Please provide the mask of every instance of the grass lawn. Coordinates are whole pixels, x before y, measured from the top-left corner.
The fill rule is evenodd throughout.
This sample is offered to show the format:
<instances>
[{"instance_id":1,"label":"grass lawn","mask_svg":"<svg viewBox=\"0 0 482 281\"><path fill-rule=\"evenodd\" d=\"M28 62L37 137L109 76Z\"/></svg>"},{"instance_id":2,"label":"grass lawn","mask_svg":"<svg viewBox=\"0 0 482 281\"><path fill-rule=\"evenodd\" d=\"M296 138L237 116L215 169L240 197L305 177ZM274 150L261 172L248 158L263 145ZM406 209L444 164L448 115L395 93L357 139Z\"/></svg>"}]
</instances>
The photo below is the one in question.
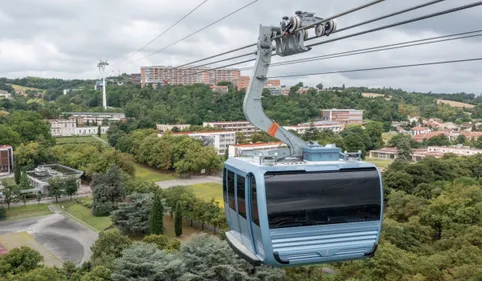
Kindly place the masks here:
<instances>
[{"instance_id":1,"label":"grass lawn","mask_svg":"<svg viewBox=\"0 0 482 281\"><path fill-rule=\"evenodd\" d=\"M24 92L28 90L42 92L46 92L46 90L42 89L41 89L30 87L23 86L14 84L10 84L15 91L24 91Z\"/></svg>"},{"instance_id":2,"label":"grass lawn","mask_svg":"<svg viewBox=\"0 0 482 281\"><path fill-rule=\"evenodd\" d=\"M100 138L105 141L108 142L108 139L107 134L101 134L101 137Z\"/></svg>"},{"instance_id":3,"label":"grass lawn","mask_svg":"<svg viewBox=\"0 0 482 281\"><path fill-rule=\"evenodd\" d=\"M176 179L173 175L161 172L161 171L154 169L148 167L137 163L134 163L136 175L136 179L151 182L163 181L168 180Z\"/></svg>"},{"instance_id":4,"label":"grass lawn","mask_svg":"<svg viewBox=\"0 0 482 281\"><path fill-rule=\"evenodd\" d=\"M77 219L84 224L100 232L112 224L111 217L96 217L92 215L92 210L74 201L65 201L67 202L62 202L58 204L59 208L64 207L63 211L67 213L73 217Z\"/></svg>"},{"instance_id":5,"label":"grass lawn","mask_svg":"<svg viewBox=\"0 0 482 281\"><path fill-rule=\"evenodd\" d=\"M196 229L198 228L191 227L188 220L184 220L183 223L183 233L181 237L177 237L175 236L174 225L174 218L172 218L168 215L165 215L163 220L164 224L164 234L172 238L177 238L182 241L185 240L189 239L192 234L194 234L204 232L200 229ZM211 233L213 232L208 232Z\"/></svg>"},{"instance_id":6,"label":"grass lawn","mask_svg":"<svg viewBox=\"0 0 482 281\"><path fill-rule=\"evenodd\" d=\"M54 266L61 267L63 262L52 253L34 239L31 235L26 232L18 232L16 233L12 233L0 235L0 244L4 246L6 249L11 250L22 246L26 246L31 248L39 252L43 256L44 260L44 264L47 266Z\"/></svg>"},{"instance_id":7,"label":"grass lawn","mask_svg":"<svg viewBox=\"0 0 482 281\"><path fill-rule=\"evenodd\" d=\"M33 204L31 205L21 206L11 207L7 211L7 220L15 220L27 218L48 215L53 213L48 209L48 204Z\"/></svg>"},{"instance_id":8,"label":"grass lawn","mask_svg":"<svg viewBox=\"0 0 482 281\"><path fill-rule=\"evenodd\" d=\"M378 159L366 158L365 161L375 164L377 167L382 168L386 168L394 161L390 160Z\"/></svg>"},{"instance_id":9,"label":"grass lawn","mask_svg":"<svg viewBox=\"0 0 482 281\"><path fill-rule=\"evenodd\" d=\"M198 184L189 186L190 189L194 192L196 196L204 200L208 201L212 199L213 197L218 203L219 201L219 207L224 208L223 199L223 194L222 185L217 183L205 183L201 184Z\"/></svg>"}]
</instances>

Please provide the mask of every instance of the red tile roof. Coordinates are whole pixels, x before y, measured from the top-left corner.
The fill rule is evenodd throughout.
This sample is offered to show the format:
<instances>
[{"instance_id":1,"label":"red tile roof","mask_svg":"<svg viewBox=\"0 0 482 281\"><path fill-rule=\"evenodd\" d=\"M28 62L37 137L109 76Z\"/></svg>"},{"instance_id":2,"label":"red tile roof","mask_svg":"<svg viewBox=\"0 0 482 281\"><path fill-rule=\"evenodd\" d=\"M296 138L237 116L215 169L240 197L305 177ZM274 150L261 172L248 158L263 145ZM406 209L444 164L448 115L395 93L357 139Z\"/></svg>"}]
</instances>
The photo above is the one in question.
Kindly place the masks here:
<instances>
[{"instance_id":1,"label":"red tile roof","mask_svg":"<svg viewBox=\"0 0 482 281\"><path fill-rule=\"evenodd\" d=\"M415 131L423 131L430 130L430 128L426 127L414 127L410 130Z\"/></svg>"}]
</instances>

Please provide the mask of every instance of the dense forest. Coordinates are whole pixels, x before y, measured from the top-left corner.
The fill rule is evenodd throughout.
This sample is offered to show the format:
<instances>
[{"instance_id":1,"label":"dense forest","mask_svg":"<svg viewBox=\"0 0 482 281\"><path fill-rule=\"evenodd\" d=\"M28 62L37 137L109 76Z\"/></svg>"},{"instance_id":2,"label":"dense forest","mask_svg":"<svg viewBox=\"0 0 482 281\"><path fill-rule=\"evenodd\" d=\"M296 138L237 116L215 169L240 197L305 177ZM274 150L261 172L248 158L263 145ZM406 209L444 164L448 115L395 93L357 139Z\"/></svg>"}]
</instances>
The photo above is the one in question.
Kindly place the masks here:
<instances>
[{"instance_id":1,"label":"dense forest","mask_svg":"<svg viewBox=\"0 0 482 281\"><path fill-rule=\"evenodd\" d=\"M289 96L273 96L265 89L263 104L268 115L282 125L292 125L318 119L320 115L320 109L333 108L351 108L364 110L364 119L383 122L385 131L389 130L391 121L399 121L406 120L408 116L434 117L449 121L467 122L474 118L482 118L482 110L481 97L477 97L473 94L455 94L409 93L399 89L384 88L380 89L356 88L332 88L320 90L313 88L301 95L295 92L304 84L300 83L292 87ZM107 86L108 111L124 111L128 117L137 119L138 128L154 128L156 123L186 123L197 125L210 121L245 120L242 110L242 104L245 92L239 92L230 87L228 94L214 93L207 85L169 86L154 89L149 86L145 88L127 82L121 86L114 83ZM60 117L62 112L79 111L103 111L101 92L93 89L94 81L84 80L70 80L30 78L0 81L0 86L9 87L6 82L32 86L47 90L42 99L28 99L18 96L11 100L0 100L0 109L9 112L16 110L30 110L39 112L45 118ZM465 110L435 103L437 98L441 98L477 104L475 108ZM363 92L382 93L386 97L368 98L361 96ZM66 95L62 95L62 89L70 88L79 86L79 90L70 92ZM117 79L127 79L123 76Z\"/></svg>"}]
</instances>

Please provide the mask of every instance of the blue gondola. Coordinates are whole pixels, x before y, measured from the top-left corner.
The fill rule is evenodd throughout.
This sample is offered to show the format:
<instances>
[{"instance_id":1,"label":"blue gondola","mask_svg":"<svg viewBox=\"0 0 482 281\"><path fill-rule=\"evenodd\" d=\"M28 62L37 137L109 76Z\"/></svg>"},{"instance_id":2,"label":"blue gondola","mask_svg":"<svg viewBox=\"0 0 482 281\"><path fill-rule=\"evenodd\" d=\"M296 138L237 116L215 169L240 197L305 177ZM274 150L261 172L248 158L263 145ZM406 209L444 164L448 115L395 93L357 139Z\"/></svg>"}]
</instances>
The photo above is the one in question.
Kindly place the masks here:
<instances>
[{"instance_id":1,"label":"blue gondola","mask_svg":"<svg viewBox=\"0 0 482 281\"><path fill-rule=\"evenodd\" d=\"M279 28L261 26L258 46L257 61L243 105L245 116L252 124L288 145L288 149L282 149L266 152L254 152L249 155L230 158L225 162L223 176L223 185L225 212L230 231L226 232L226 240L239 256L254 265L266 264L278 267L294 266L360 259L373 256L379 243L383 214L383 190L380 172L375 165L362 161L360 152L354 154L344 153L334 145L322 146L315 143L307 143L292 134L264 115L261 100L262 91L271 59L273 35L285 34L284 38L276 39L276 51L278 55L283 56L309 51L304 47L303 39L307 34L289 33ZM293 30L312 23L311 14L297 12L297 20L290 19L283 24Z\"/></svg>"}]
</instances>

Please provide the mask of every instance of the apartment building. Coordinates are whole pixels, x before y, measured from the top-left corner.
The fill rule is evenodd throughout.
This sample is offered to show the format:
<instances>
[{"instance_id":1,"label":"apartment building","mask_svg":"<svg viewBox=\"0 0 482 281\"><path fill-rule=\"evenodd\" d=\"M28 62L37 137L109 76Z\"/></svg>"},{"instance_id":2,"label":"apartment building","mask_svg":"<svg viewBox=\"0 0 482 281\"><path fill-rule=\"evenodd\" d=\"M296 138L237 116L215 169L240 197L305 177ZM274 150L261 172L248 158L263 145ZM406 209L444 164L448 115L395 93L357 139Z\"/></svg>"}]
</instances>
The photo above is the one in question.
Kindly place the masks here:
<instances>
[{"instance_id":1,"label":"apartment building","mask_svg":"<svg viewBox=\"0 0 482 281\"><path fill-rule=\"evenodd\" d=\"M323 121L324 120L329 121L333 121L345 123L362 123L363 121L363 110L345 109L323 109L320 114Z\"/></svg>"},{"instance_id":2,"label":"apartment building","mask_svg":"<svg viewBox=\"0 0 482 281\"><path fill-rule=\"evenodd\" d=\"M223 122L204 122L203 125L205 127L219 128L223 130L243 133L246 137L250 137L254 132L258 131L258 129L248 121L225 121Z\"/></svg>"},{"instance_id":3,"label":"apartment building","mask_svg":"<svg viewBox=\"0 0 482 281\"><path fill-rule=\"evenodd\" d=\"M213 131L209 132L184 132L172 133L172 135L186 135L193 138L201 140L205 146L213 145L217 151L219 155L224 155L228 149L230 145L236 144L236 137L235 132L223 131ZM162 134L158 134L158 136L162 136Z\"/></svg>"},{"instance_id":4,"label":"apartment building","mask_svg":"<svg viewBox=\"0 0 482 281\"><path fill-rule=\"evenodd\" d=\"M413 161L418 161L424 158L429 156L437 158L441 158L447 153L451 153L455 154L459 156L466 156L480 154L482 153L482 149L476 149L468 147L460 146L442 147L444 146L430 146L426 148L413 149L412 158ZM398 156L397 148L386 147L376 150L369 151L370 158L378 159L382 159L395 160Z\"/></svg>"},{"instance_id":5,"label":"apartment building","mask_svg":"<svg viewBox=\"0 0 482 281\"><path fill-rule=\"evenodd\" d=\"M51 119L47 120L51 125L51 135L55 137L84 136L98 134L98 126L92 126L78 127L74 119ZM109 128L109 126L101 126L101 134L105 134Z\"/></svg>"},{"instance_id":6,"label":"apartment building","mask_svg":"<svg viewBox=\"0 0 482 281\"><path fill-rule=\"evenodd\" d=\"M100 125L104 123L105 124L115 122L125 122L126 118L125 113L120 113L98 112L64 112L63 115L70 115L69 119L76 120L79 126L89 123L90 124L96 124Z\"/></svg>"},{"instance_id":7,"label":"apartment building","mask_svg":"<svg viewBox=\"0 0 482 281\"><path fill-rule=\"evenodd\" d=\"M240 69L214 69L212 70L208 68L194 68L186 67L180 68L169 66L141 66L141 86L145 87L148 83L154 86L171 84L180 85L188 85L198 83L211 85L215 85L220 82L226 81L227 82L232 82L240 76Z\"/></svg>"},{"instance_id":8,"label":"apartment building","mask_svg":"<svg viewBox=\"0 0 482 281\"><path fill-rule=\"evenodd\" d=\"M266 151L273 150L277 149L281 147L286 147L286 145L281 142L270 142L268 143L260 143L248 144L230 145L229 147L229 151L228 156L231 157L237 157L244 154L245 153L255 151Z\"/></svg>"},{"instance_id":9,"label":"apartment building","mask_svg":"<svg viewBox=\"0 0 482 281\"><path fill-rule=\"evenodd\" d=\"M141 84L141 74L139 73L135 74L131 74L130 77L130 81L132 84L139 85Z\"/></svg>"},{"instance_id":10,"label":"apartment building","mask_svg":"<svg viewBox=\"0 0 482 281\"><path fill-rule=\"evenodd\" d=\"M7 175L11 173L12 173L14 167L13 149L11 146L7 145L0 145L0 176Z\"/></svg>"},{"instance_id":11,"label":"apartment building","mask_svg":"<svg viewBox=\"0 0 482 281\"><path fill-rule=\"evenodd\" d=\"M188 124L156 124L156 127L158 131L163 132L168 131L172 131L175 127L179 129L179 130L183 130L188 128L192 125Z\"/></svg>"},{"instance_id":12,"label":"apartment building","mask_svg":"<svg viewBox=\"0 0 482 281\"><path fill-rule=\"evenodd\" d=\"M313 127L318 130L330 130L334 132L339 133L343 131L345 126L345 124L340 122L321 121L319 122L315 122L313 123ZM304 124L299 124L295 126L282 126L287 130L292 130L298 133L299 134L304 134L307 130L311 128L311 126L308 122Z\"/></svg>"},{"instance_id":13,"label":"apartment building","mask_svg":"<svg viewBox=\"0 0 482 281\"><path fill-rule=\"evenodd\" d=\"M250 81L250 77L248 76L240 76L238 77L232 81L233 85L233 87L239 91L243 89L247 91L247 89L249 85Z\"/></svg>"}]
</instances>

